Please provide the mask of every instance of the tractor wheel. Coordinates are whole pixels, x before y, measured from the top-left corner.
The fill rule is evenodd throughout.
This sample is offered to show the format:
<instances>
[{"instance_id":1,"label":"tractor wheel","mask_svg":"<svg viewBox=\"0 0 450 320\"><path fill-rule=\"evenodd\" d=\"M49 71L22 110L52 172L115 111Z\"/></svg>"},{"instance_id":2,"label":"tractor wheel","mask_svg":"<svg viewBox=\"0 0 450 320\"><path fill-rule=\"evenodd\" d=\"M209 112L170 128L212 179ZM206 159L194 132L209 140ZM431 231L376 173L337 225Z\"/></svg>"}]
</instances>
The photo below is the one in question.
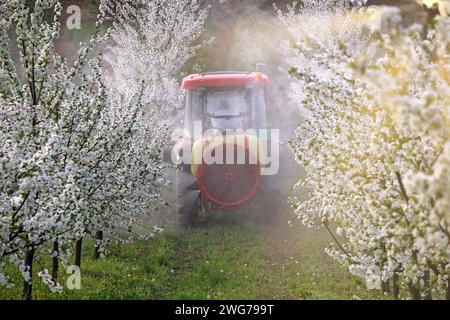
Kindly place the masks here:
<instances>
[{"instance_id":1,"label":"tractor wheel","mask_svg":"<svg viewBox=\"0 0 450 320\"><path fill-rule=\"evenodd\" d=\"M190 171L190 166L183 165L181 168L177 169L176 174L176 186L177 204L178 224L181 229L187 229L191 227L195 226L198 218L198 203L200 192L196 187L196 179L192 175Z\"/></svg>"}]
</instances>

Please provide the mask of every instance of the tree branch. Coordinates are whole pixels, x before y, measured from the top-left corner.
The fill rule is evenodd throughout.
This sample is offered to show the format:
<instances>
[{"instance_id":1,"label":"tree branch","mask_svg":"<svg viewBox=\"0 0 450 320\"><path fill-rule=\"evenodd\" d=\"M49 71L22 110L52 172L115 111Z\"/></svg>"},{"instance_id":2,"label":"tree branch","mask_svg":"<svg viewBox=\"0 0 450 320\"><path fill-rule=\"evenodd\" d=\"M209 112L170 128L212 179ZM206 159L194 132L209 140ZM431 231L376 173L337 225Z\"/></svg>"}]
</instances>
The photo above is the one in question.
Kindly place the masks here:
<instances>
[{"instance_id":1,"label":"tree branch","mask_svg":"<svg viewBox=\"0 0 450 320\"><path fill-rule=\"evenodd\" d=\"M347 257L351 257L350 256L348 253L340 243L333 233L329 227L327 222L324 222L324 225L329 233L340 249Z\"/></svg>"}]
</instances>

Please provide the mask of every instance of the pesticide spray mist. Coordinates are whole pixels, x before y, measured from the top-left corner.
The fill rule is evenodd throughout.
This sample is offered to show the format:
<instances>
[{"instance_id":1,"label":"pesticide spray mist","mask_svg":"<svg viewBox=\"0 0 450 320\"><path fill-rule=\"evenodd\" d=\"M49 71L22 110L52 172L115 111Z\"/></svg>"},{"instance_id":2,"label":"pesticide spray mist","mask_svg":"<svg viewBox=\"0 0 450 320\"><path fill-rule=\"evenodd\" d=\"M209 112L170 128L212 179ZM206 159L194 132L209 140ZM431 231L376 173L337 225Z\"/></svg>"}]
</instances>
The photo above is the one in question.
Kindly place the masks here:
<instances>
[{"instance_id":1,"label":"pesticide spray mist","mask_svg":"<svg viewBox=\"0 0 450 320\"><path fill-rule=\"evenodd\" d=\"M293 185L301 178L302 170L294 160L294 156L286 142L294 136L295 129L302 120L301 115L289 94L292 81L289 77L287 70L289 66L284 64L287 60L285 56L286 52L283 48L289 44L289 35L285 26L279 18L277 12L270 1L216 1L211 4L209 19L204 34L207 43L193 60L193 68L187 73L195 73L217 71L256 71L256 65L262 63L266 66L261 71L267 74L270 79L270 83L267 107L267 116L269 128L279 129L281 143L279 157L279 171L275 176L263 177L264 182L261 190L250 203L231 211L208 214L204 219L212 224L242 224L246 223L271 224L275 221L286 224L292 212L287 201ZM286 9L285 1L277 1L280 9ZM175 187L171 186L165 194L174 194ZM165 213L161 216L165 218L174 215ZM175 206L171 205L169 210L174 212ZM171 199L170 203L175 204L175 199ZM175 223L176 217L170 223Z\"/></svg>"},{"instance_id":2,"label":"pesticide spray mist","mask_svg":"<svg viewBox=\"0 0 450 320\"><path fill-rule=\"evenodd\" d=\"M268 104L268 115L269 127L280 129L280 173L269 182L274 191L272 196L257 200L263 205L256 208L244 207L239 215L232 212L218 213L216 217L240 217L244 220L252 219L252 216L261 217L261 221L272 214L285 216L280 222L286 222L292 219L292 211L287 200L293 193L291 188L304 176L304 172L295 160L295 156L286 143L291 139L302 139L295 134L295 130L308 116L308 110L300 108L300 102L306 98L300 82L289 77L288 70L299 63L291 45L301 35L317 37L323 40L324 45L329 41L334 41L336 36L344 38L348 47L356 50L360 49L358 45L362 42L359 36L354 35L366 17L347 14L346 9L349 5L364 1L336 0L303 0L296 5L289 7L287 0L268 1L260 0L210 0L209 16L203 33L202 46L197 55L191 59L183 75L215 71L255 71L256 64L265 63L267 67L264 72L270 77L270 92ZM152 218L151 224L164 225L175 225L176 219L175 182L162 192L170 205ZM302 200L309 198L306 191L302 190L294 195ZM167 170L167 180L175 181L174 170ZM263 216L260 207L265 211ZM314 72L321 73L317 68ZM243 223L240 219L237 223Z\"/></svg>"}]
</instances>

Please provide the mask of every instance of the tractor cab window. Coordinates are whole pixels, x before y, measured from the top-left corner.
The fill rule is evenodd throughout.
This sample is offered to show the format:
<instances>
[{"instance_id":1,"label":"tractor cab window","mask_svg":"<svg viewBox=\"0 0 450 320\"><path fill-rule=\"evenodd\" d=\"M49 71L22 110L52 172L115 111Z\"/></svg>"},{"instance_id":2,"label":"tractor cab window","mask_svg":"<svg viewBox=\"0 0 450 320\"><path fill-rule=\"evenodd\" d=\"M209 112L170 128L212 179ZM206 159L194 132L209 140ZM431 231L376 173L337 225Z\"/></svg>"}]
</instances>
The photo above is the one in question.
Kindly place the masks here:
<instances>
[{"instance_id":1,"label":"tractor cab window","mask_svg":"<svg viewBox=\"0 0 450 320\"><path fill-rule=\"evenodd\" d=\"M257 87L253 89L251 108L252 127L256 129L261 129L267 127L266 96L264 88L260 87Z\"/></svg>"},{"instance_id":2,"label":"tractor cab window","mask_svg":"<svg viewBox=\"0 0 450 320\"><path fill-rule=\"evenodd\" d=\"M247 113L249 108L249 93L243 88L234 88L230 89L208 90L205 95L204 110L206 124L209 128L220 129L244 129L250 125Z\"/></svg>"},{"instance_id":3,"label":"tractor cab window","mask_svg":"<svg viewBox=\"0 0 450 320\"><path fill-rule=\"evenodd\" d=\"M223 88L205 88L188 91L185 120L185 128L192 133L192 126L194 121L202 121L204 130L211 129L237 129L262 128L266 128L266 113L265 92L263 88L259 87L227 87Z\"/></svg>"},{"instance_id":4,"label":"tractor cab window","mask_svg":"<svg viewBox=\"0 0 450 320\"><path fill-rule=\"evenodd\" d=\"M247 112L248 99L244 90L230 90L222 91L224 90L217 91L208 91L206 94L206 102L205 111L209 116L217 118L222 118L239 117L243 115Z\"/></svg>"}]
</instances>

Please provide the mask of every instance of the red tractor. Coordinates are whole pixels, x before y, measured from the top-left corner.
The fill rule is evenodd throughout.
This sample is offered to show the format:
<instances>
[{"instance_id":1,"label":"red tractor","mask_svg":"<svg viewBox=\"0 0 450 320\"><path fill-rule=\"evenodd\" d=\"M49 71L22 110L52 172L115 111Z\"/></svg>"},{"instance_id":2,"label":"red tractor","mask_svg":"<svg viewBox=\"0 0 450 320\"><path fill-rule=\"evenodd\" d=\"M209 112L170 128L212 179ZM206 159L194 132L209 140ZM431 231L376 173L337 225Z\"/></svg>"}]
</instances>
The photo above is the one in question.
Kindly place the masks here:
<instances>
[{"instance_id":1,"label":"red tractor","mask_svg":"<svg viewBox=\"0 0 450 320\"><path fill-rule=\"evenodd\" d=\"M241 207L250 202L263 189L265 177L262 172L267 165L267 143L272 138L267 124L267 110L269 77L260 72L214 72L189 75L183 79L182 88L187 91L185 107L184 132L173 148L172 160L177 161L176 184L178 222L183 229L195 224L200 210L209 211L225 211ZM269 132L267 139L261 139L260 130Z\"/></svg>"}]
</instances>

